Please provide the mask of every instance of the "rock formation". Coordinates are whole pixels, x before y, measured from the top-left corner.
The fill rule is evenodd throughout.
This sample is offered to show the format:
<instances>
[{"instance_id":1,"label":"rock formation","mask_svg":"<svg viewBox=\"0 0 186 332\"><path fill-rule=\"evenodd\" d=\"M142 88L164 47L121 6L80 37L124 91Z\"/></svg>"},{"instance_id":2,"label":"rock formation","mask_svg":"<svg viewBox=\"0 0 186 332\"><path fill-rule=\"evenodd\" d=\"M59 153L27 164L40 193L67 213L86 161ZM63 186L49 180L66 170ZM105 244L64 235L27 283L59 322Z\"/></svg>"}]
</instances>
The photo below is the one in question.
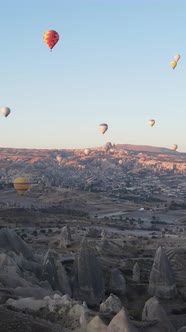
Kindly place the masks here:
<instances>
[{"instance_id":1,"label":"rock formation","mask_svg":"<svg viewBox=\"0 0 186 332\"><path fill-rule=\"evenodd\" d=\"M110 280L109 287L110 291L115 294L120 295L124 295L126 292L126 282L124 277L120 270L116 269L112 269L114 270L111 270Z\"/></svg>"},{"instance_id":2,"label":"rock formation","mask_svg":"<svg viewBox=\"0 0 186 332\"><path fill-rule=\"evenodd\" d=\"M25 279L21 270L18 266L16 262L7 254L4 253L0 254L0 281L4 287L17 288L15 287L24 286L28 286L29 284L29 282L25 280Z\"/></svg>"},{"instance_id":3,"label":"rock formation","mask_svg":"<svg viewBox=\"0 0 186 332\"><path fill-rule=\"evenodd\" d=\"M74 273L73 292L73 296L78 299L86 302L89 306L95 305L99 305L104 298L105 292L104 280L102 271L98 260L93 251L89 248L88 243L86 239L83 240L80 252L76 257L74 265Z\"/></svg>"},{"instance_id":4,"label":"rock formation","mask_svg":"<svg viewBox=\"0 0 186 332\"><path fill-rule=\"evenodd\" d=\"M40 319L33 318L29 315L27 315L20 313L8 310L4 308L0 307L0 331L3 332L18 332L16 331L23 332L65 332L65 328L64 330L60 325L52 324Z\"/></svg>"},{"instance_id":5,"label":"rock formation","mask_svg":"<svg viewBox=\"0 0 186 332\"><path fill-rule=\"evenodd\" d=\"M81 330L82 332L86 332L87 330L88 319L89 317L86 311L85 311L81 314L80 319L80 324Z\"/></svg>"},{"instance_id":6,"label":"rock formation","mask_svg":"<svg viewBox=\"0 0 186 332\"><path fill-rule=\"evenodd\" d=\"M62 293L63 294L69 294L67 295L72 296L72 293L68 278L64 267L60 261L57 261L56 264L57 275L59 287L59 289Z\"/></svg>"},{"instance_id":7,"label":"rock formation","mask_svg":"<svg viewBox=\"0 0 186 332\"><path fill-rule=\"evenodd\" d=\"M88 324L87 327L86 332L107 332L107 327L100 318L99 316L95 316Z\"/></svg>"},{"instance_id":8,"label":"rock formation","mask_svg":"<svg viewBox=\"0 0 186 332\"><path fill-rule=\"evenodd\" d=\"M60 249L61 247L65 247L66 248L72 241L70 227L68 225L64 226L61 230L60 241L59 245Z\"/></svg>"},{"instance_id":9,"label":"rock formation","mask_svg":"<svg viewBox=\"0 0 186 332\"><path fill-rule=\"evenodd\" d=\"M146 302L142 313L142 320L153 321L158 321L160 324L161 328L159 331L171 332L175 332L175 329L169 320L167 315L161 304L160 304L158 299L156 297L152 297Z\"/></svg>"},{"instance_id":10,"label":"rock formation","mask_svg":"<svg viewBox=\"0 0 186 332\"><path fill-rule=\"evenodd\" d=\"M109 232L104 229L103 229L101 233L101 237L102 239L106 239L110 237L110 236Z\"/></svg>"},{"instance_id":11,"label":"rock formation","mask_svg":"<svg viewBox=\"0 0 186 332\"><path fill-rule=\"evenodd\" d=\"M133 271L132 280L135 282L140 282L140 268L138 263L135 263L134 268L133 266Z\"/></svg>"},{"instance_id":12,"label":"rock formation","mask_svg":"<svg viewBox=\"0 0 186 332\"><path fill-rule=\"evenodd\" d=\"M46 254L43 260L42 271L42 278L43 280L47 280L51 286L53 290L58 290L59 288L58 278L55 263L55 261L50 252L50 249L49 249Z\"/></svg>"},{"instance_id":13,"label":"rock formation","mask_svg":"<svg viewBox=\"0 0 186 332\"><path fill-rule=\"evenodd\" d=\"M19 287L15 288L14 293L17 296L24 298L28 297L32 297L36 299L43 299L46 295L51 296L55 293L52 290L43 288L42 287L34 286L28 286L26 287Z\"/></svg>"},{"instance_id":14,"label":"rock formation","mask_svg":"<svg viewBox=\"0 0 186 332\"><path fill-rule=\"evenodd\" d=\"M29 246L18 236L14 230L6 229L0 229L0 248L2 248L6 250L7 252L9 251L13 251L17 254L21 254L20 253L25 257L27 258L31 258L33 257L33 253Z\"/></svg>"},{"instance_id":15,"label":"rock formation","mask_svg":"<svg viewBox=\"0 0 186 332\"><path fill-rule=\"evenodd\" d=\"M47 280L48 282L51 286L53 290L57 290L61 292L63 293L61 294L67 294L71 296L72 294L67 274L66 273L65 269L59 260L54 259L54 258L51 254L49 249L44 258L42 268L42 278L43 280Z\"/></svg>"},{"instance_id":16,"label":"rock formation","mask_svg":"<svg viewBox=\"0 0 186 332\"><path fill-rule=\"evenodd\" d=\"M164 251L160 245L156 251L156 252L153 264L150 275L149 282L149 286L148 290L150 295L154 295L160 298L163 298L168 299L173 298L176 294L176 287L174 275L171 267L167 257Z\"/></svg>"},{"instance_id":17,"label":"rock formation","mask_svg":"<svg viewBox=\"0 0 186 332\"><path fill-rule=\"evenodd\" d=\"M110 294L110 295L106 300L106 301L101 303L100 306L100 312L105 313L112 313L116 314L117 313L121 310L122 306L122 304L120 300L116 295Z\"/></svg>"},{"instance_id":18,"label":"rock formation","mask_svg":"<svg viewBox=\"0 0 186 332\"><path fill-rule=\"evenodd\" d=\"M135 326L133 326L129 319L127 314L124 308L125 307L123 307L118 314L114 316L114 317L111 321L107 328L107 332L136 332L138 331Z\"/></svg>"},{"instance_id":19,"label":"rock formation","mask_svg":"<svg viewBox=\"0 0 186 332\"><path fill-rule=\"evenodd\" d=\"M86 237L96 238L100 237L101 232L100 231L100 230L96 228L91 227L89 228L88 229L86 233Z\"/></svg>"}]
</instances>

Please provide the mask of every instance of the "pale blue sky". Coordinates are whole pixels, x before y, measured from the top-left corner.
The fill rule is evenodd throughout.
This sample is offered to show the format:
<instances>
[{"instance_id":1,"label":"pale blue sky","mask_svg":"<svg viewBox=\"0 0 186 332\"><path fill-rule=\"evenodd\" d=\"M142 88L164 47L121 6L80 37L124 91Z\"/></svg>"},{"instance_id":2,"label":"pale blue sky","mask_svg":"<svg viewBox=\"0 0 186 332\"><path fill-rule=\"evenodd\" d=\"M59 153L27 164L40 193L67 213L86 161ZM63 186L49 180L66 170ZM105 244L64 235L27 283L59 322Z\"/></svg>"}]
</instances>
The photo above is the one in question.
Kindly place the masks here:
<instances>
[{"instance_id":1,"label":"pale blue sky","mask_svg":"<svg viewBox=\"0 0 186 332\"><path fill-rule=\"evenodd\" d=\"M7 106L11 108L11 114L6 118L0 114L0 147L48 148L79 148L100 146L109 141L113 143L141 144L168 147L175 143L179 146L178 150L186 152L186 9L186 0L67 0L34 0L30 1L20 0L6 0L0 5L1 15L0 25L1 35L0 76L0 108ZM42 38L43 32L49 29L54 29L60 34L60 40L51 53ZM182 56L174 71L168 63L178 52ZM109 130L103 136L97 129L100 122L108 123ZM148 122L151 117L157 121L153 128L149 127Z\"/></svg>"}]
</instances>

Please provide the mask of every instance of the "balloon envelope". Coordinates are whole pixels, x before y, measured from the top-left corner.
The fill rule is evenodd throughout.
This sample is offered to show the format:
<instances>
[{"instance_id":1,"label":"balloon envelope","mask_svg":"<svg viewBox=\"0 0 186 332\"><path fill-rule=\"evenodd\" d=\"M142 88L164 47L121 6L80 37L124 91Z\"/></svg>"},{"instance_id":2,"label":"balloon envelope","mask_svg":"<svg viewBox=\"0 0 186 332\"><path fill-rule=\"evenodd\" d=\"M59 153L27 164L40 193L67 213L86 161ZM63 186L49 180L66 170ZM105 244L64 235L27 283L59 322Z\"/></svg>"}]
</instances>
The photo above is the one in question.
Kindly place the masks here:
<instances>
[{"instance_id":1,"label":"balloon envelope","mask_svg":"<svg viewBox=\"0 0 186 332\"><path fill-rule=\"evenodd\" d=\"M170 66L174 69L177 65L177 61L173 60L171 61L170 62Z\"/></svg>"},{"instance_id":2,"label":"balloon envelope","mask_svg":"<svg viewBox=\"0 0 186 332\"><path fill-rule=\"evenodd\" d=\"M56 160L60 163L62 160L62 156L61 155L57 155L56 158Z\"/></svg>"},{"instance_id":3,"label":"balloon envelope","mask_svg":"<svg viewBox=\"0 0 186 332\"><path fill-rule=\"evenodd\" d=\"M85 156L86 154L88 156L90 153L90 149L86 148L87 149L84 149Z\"/></svg>"},{"instance_id":4,"label":"balloon envelope","mask_svg":"<svg viewBox=\"0 0 186 332\"><path fill-rule=\"evenodd\" d=\"M99 125L99 129L102 134L103 134L107 131L108 127L108 125L104 123L103 123Z\"/></svg>"},{"instance_id":5,"label":"balloon envelope","mask_svg":"<svg viewBox=\"0 0 186 332\"><path fill-rule=\"evenodd\" d=\"M178 55L177 53L174 57L174 59L177 63L179 61L180 57L179 53Z\"/></svg>"},{"instance_id":6,"label":"balloon envelope","mask_svg":"<svg viewBox=\"0 0 186 332\"><path fill-rule=\"evenodd\" d=\"M154 119L150 119L149 121L149 125L152 127L153 125L154 127L155 121Z\"/></svg>"},{"instance_id":7,"label":"balloon envelope","mask_svg":"<svg viewBox=\"0 0 186 332\"><path fill-rule=\"evenodd\" d=\"M175 151L177 150L178 146L177 144L173 144L171 147L172 150Z\"/></svg>"},{"instance_id":8,"label":"balloon envelope","mask_svg":"<svg viewBox=\"0 0 186 332\"><path fill-rule=\"evenodd\" d=\"M11 111L10 108L6 107L4 107L1 109L1 113L6 117L10 114Z\"/></svg>"},{"instance_id":9,"label":"balloon envelope","mask_svg":"<svg viewBox=\"0 0 186 332\"><path fill-rule=\"evenodd\" d=\"M16 179L15 177L13 184L15 189L20 195L24 195L24 193L28 190L30 186L30 182L29 182L28 178L24 177L17 177Z\"/></svg>"},{"instance_id":10,"label":"balloon envelope","mask_svg":"<svg viewBox=\"0 0 186 332\"><path fill-rule=\"evenodd\" d=\"M44 41L51 50L53 50L51 49L55 46L59 39L59 34L54 30L48 30L44 32L43 35L43 39Z\"/></svg>"}]
</instances>

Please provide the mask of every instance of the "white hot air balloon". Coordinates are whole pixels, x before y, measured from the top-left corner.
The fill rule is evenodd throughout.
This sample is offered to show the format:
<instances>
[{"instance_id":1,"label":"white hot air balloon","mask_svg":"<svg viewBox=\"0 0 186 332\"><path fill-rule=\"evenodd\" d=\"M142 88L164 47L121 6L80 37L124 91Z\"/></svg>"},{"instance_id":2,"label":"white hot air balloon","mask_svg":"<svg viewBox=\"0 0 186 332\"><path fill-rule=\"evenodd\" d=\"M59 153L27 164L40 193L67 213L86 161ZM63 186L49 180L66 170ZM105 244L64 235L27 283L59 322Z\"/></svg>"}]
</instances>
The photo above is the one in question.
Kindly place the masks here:
<instances>
[{"instance_id":1,"label":"white hot air balloon","mask_svg":"<svg viewBox=\"0 0 186 332\"><path fill-rule=\"evenodd\" d=\"M61 155L57 155L56 158L57 162L60 164L62 160L62 156Z\"/></svg>"},{"instance_id":2,"label":"white hot air balloon","mask_svg":"<svg viewBox=\"0 0 186 332\"><path fill-rule=\"evenodd\" d=\"M11 111L10 108L6 107L4 107L1 109L1 113L6 117L10 114Z\"/></svg>"},{"instance_id":3,"label":"white hot air balloon","mask_svg":"<svg viewBox=\"0 0 186 332\"><path fill-rule=\"evenodd\" d=\"M178 145L176 144L174 144L171 146L171 150L176 151L178 147Z\"/></svg>"},{"instance_id":4,"label":"white hot air balloon","mask_svg":"<svg viewBox=\"0 0 186 332\"><path fill-rule=\"evenodd\" d=\"M177 53L174 57L174 59L177 63L179 61L180 57L179 53L178 55Z\"/></svg>"},{"instance_id":5,"label":"white hot air balloon","mask_svg":"<svg viewBox=\"0 0 186 332\"><path fill-rule=\"evenodd\" d=\"M86 148L84 150L85 155L87 155L87 157L90 153L90 149Z\"/></svg>"},{"instance_id":6,"label":"white hot air balloon","mask_svg":"<svg viewBox=\"0 0 186 332\"><path fill-rule=\"evenodd\" d=\"M152 128L154 126L155 122L155 120L153 119L151 119L149 120L149 124Z\"/></svg>"},{"instance_id":7,"label":"white hot air balloon","mask_svg":"<svg viewBox=\"0 0 186 332\"><path fill-rule=\"evenodd\" d=\"M102 123L99 125L99 129L102 134L104 134L108 129L108 125L106 123Z\"/></svg>"}]
</instances>

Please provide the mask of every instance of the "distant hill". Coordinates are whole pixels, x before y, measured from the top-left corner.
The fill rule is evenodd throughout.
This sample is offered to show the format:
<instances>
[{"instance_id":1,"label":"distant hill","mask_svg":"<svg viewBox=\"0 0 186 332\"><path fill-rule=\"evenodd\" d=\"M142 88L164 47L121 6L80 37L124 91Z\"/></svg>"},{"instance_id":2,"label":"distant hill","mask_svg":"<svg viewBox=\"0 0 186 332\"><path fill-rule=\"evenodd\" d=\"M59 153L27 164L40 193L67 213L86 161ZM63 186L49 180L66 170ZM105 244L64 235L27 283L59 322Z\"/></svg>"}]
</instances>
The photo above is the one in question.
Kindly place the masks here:
<instances>
[{"instance_id":1,"label":"distant hill","mask_svg":"<svg viewBox=\"0 0 186 332\"><path fill-rule=\"evenodd\" d=\"M178 153L180 152L174 151L170 150L172 149L167 148L159 147L145 145L141 145L125 144L116 144L116 146L114 146L118 149L121 149L137 151L142 151L158 153L173 153Z\"/></svg>"},{"instance_id":2,"label":"distant hill","mask_svg":"<svg viewBox=\"0 0 186 332\"><path fill-rule=\"evenodd\" d=\"M20 155L25 156L23 155L28 155L32 157L33 159L33 156L40 157L53 157L59 154L63 157L68 157L72 156L76 152L84 151L85 150L81 148L77 149L46 149L14 148L4 148L0 147L0 159L2 159L3 155L6 156L8 155L10 157L18 155L20 159ZM115 144L115 147L118 151L119 149L124 150L128 150L140 152L161 153L169 154L170 153L177 153L181 154L181 152L175 151L170 150L172 149L161 147L151 146L147 145L125 144ZM98 151L102 149L101 145L96 147L90 148L92 150Z\"/></svg>"},{"instance_id":3,"label":"distant hill","mask_svg":"<svg viewBox=\"0 0 186 332\"><path fill-rule=\"evenodd\" d=\"M111 191L120 188L125 188L127 183L131 183L130 187L135 187L141 177L140 193L143 186L143 182L146 176L151 176L155 184L157 180L156 175L172 176L172 182L174 186L185 182L182 178L186 173L186 153L176 152L166 148L143 145L123 144L116 144L113 148L111 143L110 149L106 150L105 145L89 149L89 154L85 153L84 149L47 149L30 149L0 148L0 192L5 189L13 191L12 182L18 176L27 176L32 184L32 194L36 187L34 198L37 194L37 188L43 189L54 187L86 190L105 191ZM148 180L144 190L144 195L146 195L146 190L149 185ZM185 187L182 187L182 193L185 194ZM178 181L177 176L181 176L181 180ZM159 190L159 185L157 181L157 190Z\"/></svg>"}]
</instances>

